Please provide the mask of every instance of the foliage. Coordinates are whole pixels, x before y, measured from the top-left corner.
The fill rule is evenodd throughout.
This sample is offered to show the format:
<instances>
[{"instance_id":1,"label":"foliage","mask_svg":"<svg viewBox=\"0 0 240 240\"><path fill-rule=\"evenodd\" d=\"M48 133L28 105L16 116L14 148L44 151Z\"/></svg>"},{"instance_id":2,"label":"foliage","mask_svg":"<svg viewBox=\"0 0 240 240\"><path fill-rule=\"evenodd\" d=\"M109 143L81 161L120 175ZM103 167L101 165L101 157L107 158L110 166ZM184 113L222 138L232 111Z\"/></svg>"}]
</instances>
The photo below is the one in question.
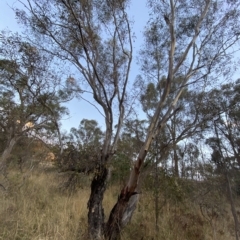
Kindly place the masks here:
<instances>
[{"instance_id":1,"label":"foliage","mask_svg":"<svg viewBox=\"0 0 240 240\"><path fill-rule=\"evenodd\" d=\"M22 137L42 137L43 132L45 136L49 133L59 130L59 121L61 117L67 113L67 109L60 104L72 98L70 92L67 97L60 94L60 80L56 73L51 68L51 58L29 43L22 40L20 36L3 34L0 47L1 51L0 70L0 120L1 144L2 162L4 162L9 155L14 144Z\"/></svg>"}]
</instances>

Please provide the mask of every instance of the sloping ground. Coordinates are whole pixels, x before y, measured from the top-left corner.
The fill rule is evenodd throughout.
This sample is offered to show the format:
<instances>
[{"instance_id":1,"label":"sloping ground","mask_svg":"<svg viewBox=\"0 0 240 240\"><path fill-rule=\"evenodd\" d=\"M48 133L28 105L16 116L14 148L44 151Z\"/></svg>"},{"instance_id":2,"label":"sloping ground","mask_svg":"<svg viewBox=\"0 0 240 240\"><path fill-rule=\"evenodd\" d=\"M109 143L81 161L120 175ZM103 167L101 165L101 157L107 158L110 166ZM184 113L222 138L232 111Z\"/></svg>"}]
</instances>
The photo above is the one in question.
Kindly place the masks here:
<instances>
[{"instance_id":1,"label":"sloping ground","mask_svg":"<svg viewBox=\"0 0 240 240\"><path fill-rule=\"evenodd\" d=\"M52 170L47 172L39 170L30 172L22 173L15 171L10 172L9 177L9 186L8 191L0 190L0 239L17 240L48 240L52 239L57 240L69 240L78 238L81 239L86 239L87 221L87 203L89 195L89 186L90 180L88 176L81 176L80 186L76 192L70 195L60 189L63 181L62 176ZM140 201L131 222L122 234L122 239L126 240L139 239L184 240L202 240L206 239L225 240L235 239L234 234L234 227L232 217L227 203L224 211L219 212L213 207L208 208L203 204L201 209L198 201L191 201L187 199L183 201L171 200L164 198L160 193L159 202L159 216L158 227L156 227L155 220L155 198L153 192L149 190L143 190L141 194ZM120 187L112 185L108 189L104 201L106 217L108 215L116 200Z\"/></svg>"}]
</instances>

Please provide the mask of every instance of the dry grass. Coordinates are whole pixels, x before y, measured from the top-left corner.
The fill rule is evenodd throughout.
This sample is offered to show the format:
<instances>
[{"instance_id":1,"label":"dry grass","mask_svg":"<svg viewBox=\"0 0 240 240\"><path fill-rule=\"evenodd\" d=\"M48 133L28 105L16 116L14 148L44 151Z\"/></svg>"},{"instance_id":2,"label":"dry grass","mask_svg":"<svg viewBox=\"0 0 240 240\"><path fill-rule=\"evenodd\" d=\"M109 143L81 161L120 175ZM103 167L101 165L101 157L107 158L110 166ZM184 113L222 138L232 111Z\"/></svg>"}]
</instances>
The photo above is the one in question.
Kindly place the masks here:
<instances>
[{"instance_id":1,"label":"dry grass","mask_svg":"<svg viewBox=\"0 0 240 240\"><path fill-rule=\"evenodd\" d=\"M50 173L46 174L44 173L36 174L33 173L23 180L21 176L15 176L10 179L12 186L9 193L1 197L3 198L0 204L0 220L2 224L0 226L0 239L32 239L40 240L54 239L59 240L74 239L79 226L85 231L86 227L86 221L87 211L86 207L89 193L88 190L83 189L73 196L69 197L67 195L61 194L58 190L59 183L56 174Z\"/></svg>"},{"instance_id":2,"label":"dry grass","mask_svg":"<svg viewBox=\"0 0 240 240\"><path fill-rule=\"evenodd\" d=\"M0 210L0 239L9 240L64 240L80 239L85 239L87 227L87 203L89 195L89 187L87 186L80 189L73 195L68 195L59 191L59 185L62 180L55 171L43 172L36 171L26 175L15 172L12 172L9 177L10 187L7 193L1 193ZM130 224L122 233L122 239L137 239L186 240L205 240L211 239L216 240L235 239L233 235L233 223L231 215L227 214L217 217L210 222L202 216L198 207L191 203L184 204L183 206L176 206L166 203L159 213L158 233L156 231L155 220L154 199L151 193L143 192L141 195L140 201ZM111 186L107 190L104 200L105 213L107 217L117 198L119 187ZM88 181L86 179L86 186Z\"/></svg>"}]
</instances>

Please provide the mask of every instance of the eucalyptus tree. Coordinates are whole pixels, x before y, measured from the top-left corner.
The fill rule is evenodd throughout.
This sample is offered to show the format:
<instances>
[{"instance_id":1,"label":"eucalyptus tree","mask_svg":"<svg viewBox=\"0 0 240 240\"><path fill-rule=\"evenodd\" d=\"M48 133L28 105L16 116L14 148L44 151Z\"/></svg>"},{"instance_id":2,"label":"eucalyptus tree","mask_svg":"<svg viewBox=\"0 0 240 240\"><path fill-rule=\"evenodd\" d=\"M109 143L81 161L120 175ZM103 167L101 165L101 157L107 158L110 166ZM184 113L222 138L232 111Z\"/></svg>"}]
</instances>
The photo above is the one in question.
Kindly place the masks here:
<instances>
[{"instance_id":1,"label":"eucalyptus tree","mask_svg":"<svg viewBox=\"0 0 240 240\"><path fill-rule=\"evenodd\" d=\"M78 129L74 128L74 127L70 130L73 141L80 145L84 147L85 146L90 145L101 148L101 142L103 137L103 133L99 126L98 125L97 121L95 120L82 119L79 125Z\"/></svg>"},{"instance_id":2,"label":"eucalyptus tree","mask_svg":"<svg viewBox=\"0 0 240 240\"><path fill-rule=\"evenodd\" d=\"M159 152L160 156L158 157L166 167L169 166L170 159L172 162L172 173L177 177L179 177L179 161L182 160L186 149L183 142L185 140L191 141L194 138L198 138L205 130L207 126L207 122L212 119L212 114L211 117L202 110L203 98L203 93L192 90L189 86L186 85L181 97L176 105L175 109L166 122L165 127L159 134L155 140L158 142L161 151L156 150L156 142L153 146L151 152L154 152L154 149ZM141 96L140 100L142 105L143 111L147 113L148 119L151 120L153 111L158 103L162 89L161 84L165 84L166 78L161 78L160 82L155 84L154 82L147 83ZM177 79L174 79L169 96L160 114L161 118L165 113L174 96L175 92L178 88L178 82L182 80L182 76Z\"/></svg>"},{"instance_id":3,"label":"eucalyptus tree","mask_svg":"<svg viewBox=\"0 0 240 240\"><path fill-rule=\"evenodd\" d=\"M233 189L232 184L234 181L234 175L238 175L239 173L239 168L236 169L235 166L236 160L235 156L233 156L229 155L228 151L225 147L224 140L221 139L219 134L220 132L214 121L214 137L208 138L206 142L212 149L211 159L212 163L214 163L216 169L214 173L221 177L220 180L221 187L224 186L223 190L227 189L224 192L231 206L231 211L233 216L235 227L235 234L236 240L238 240L240 236L240 225L239 221L235 204L234 193Z\"/></svg>"},{"instance_id":4,"label":"eucalyptus tree","mask_svg":"<svg viewBox=\"0 0 240 240\"><path fill-rule=\"evenodd\" d=\"M221 148L223 153L225 157L233 156L235 160L234 159L234 163L235 167L240 167L240 159L239 155L240 151L239 145L240 141L240 107L239 102L240 96L239 92L240 88L240 82L238 79L237 81L227 84L222 85L220 89L214 89L211 93L211 103L213 108L218 112L218 116L214 118L212 124L212 128L216 127L218 131L218 135L222 142Z\"/></svg>"},{"instance_id":5,"label":"eucalyptus tree","mask_svg":"<svg viewBox=\"0 0 240 240\"><path fill-rule=\"evenodd\" d=\"M221 87L213 89L210 93L208 102L212 103L211 104L212 111L217 113L213 118L210 124L210 128L206 142L212 149L211 157L211 161L214 166L216 176L221 176L220 181L221 185L225 186L226 192L226 196L230 203L235 225L235 235L238 240L240 236L240 225L236 209L234 196L235 194L233 185L238 185L238 179L240 163L239 154L240 149L239 148L240 132L239 123L240 119L239 90L240 83L238 79L237 81L226 84L221 85Z\"/></svg>"},{"instance_id":6,"label":"eucalyptus tree","mask_svg":"<svg viewBox=\"0 0 240 240\"><path fill-rule=\"evenodd\" d=\"M236 44L239 40L239 3L236 1L212 1L208 0L200 1L147 1L152 14L149 26L146 31L146 45L145 52L141 52L142 59L142 69L146 78L153 80L157 82L165 75L167 80L163 82L163 89L160 95L160 99L153 113L146 138L137 158L135 165L132 171L127 185L123 188L118 201L110 215L110 219L111 227L117 229L121 226L121 216L123 216L126 208L128 199L136 193L135 191L140 174L140 168L145 159L152 141L158 134L165 124L167 120L176 109L176 105L184 90L186 85L196 83L208 86L210 83L220 77L225 77L231 70L231 57L234 51L238 50ZM163 115L161 116L164 106L168 99L175 78L182 76L182 80L178 82L178 87L173 97ZM139 76L138 80L144 79ZM115 225L111 223L115 220Z\"/></svg>"},{"instance_id":7,"label":"eucalyptus tree","mask_svg":"<svg viewBox=\"0 0 240 240\"><path fill-rule=\"evenodd\" d=\"M228 158L231 162L229 166L231 168L237 168L240 166L239 151L239 142L240 138L239 125L239 116L240 111L239 98L240 97L239 92L239 79L226 84L223 84L219 87L213 89L206 95L200 110L204 115L207 114L212 117L208 122L207 140L205 139L207 143L213 150L217 147L221 148L222 154L224 158ZM219 146L216 145L216 138L219 138L221 141Z\"/></svg>"},{"instance_id":8,"label":"eucalyptus tree","mask_svg":"<svg viewBox=\"0 0 240 240\"><path fill-rule=\"evenodd\" d=\"M133 164L138 153L144 140L146 132L147 121L145 120L131 119L127 119L124 123L119 142L117 150L112 162L113 172L113 177L117 178L119 179L121 183L126 181L129 174L129 170Z\"/></svg>"},{"instance_id":9,"label":"eucalyptus tree","mask_svg":"<svg viewBox=\"0 0 240 240\"><path fill-rule=\"evenodd\" d=\"M83 119L80 123L78 128L71 128L70 132L66 138L65 148L64 146L63 154L59 156L59 166L62 172L63 171L82 172L87 173L94 172L96 164L98 163L97 159L99 151L102 149L102 145L103 133L98 125L97 121L93 120Z\"/></svg>"},{"instance_id":10,"label":"eucalyptus tree","mask_svg":"<svg viewBox=\"0 0 240 240\"><path fill-rule=\"evenodd\" d=\"M41 45L44 49L63 60L66 60L73 64L78 71L88 91L90 91L105 119L105 136L103 142L102 151L99 150L97 170L91 184L91 193L88 205L89 211L88 215L89 231L91 238L98 239L102 237L104 225L104 213L102 205L103 195L106 188L106 182L108 170L107 165L116 148L126 108L127 94L127 89L129 78L130 67L132 59L132 40L131 25L126 12L128 1L81 1L59 0L29 1L24 5L26 11L16 10L16 14L22 22L31 28L33 35L40 39L40 42L36 43ZM113 128L117 123L117 129Z\"/></svg>"},{"instance_id":11,"label":"eucalyptus tree","mask_svg":"<svg viewBox=\"0 0 240 240\"><path fill-rule=\"evenodd\" d=\"M130 2L122 0L116 1L107 0L101 1L44 0L40 2L36 0L26 0L25 10L16 10L18 18L32 31L31 39L54 55L73 64L92 93L93 98L101 109L105 118L106 129L103 144L103 150L99 153L97 170L92 181L90 198L88 204L88 221L90 238L101 239L105 229L105 236L110 239L116 239L126 222L121 220L131 213L129 201L137 195L136 189L140 174L140 169L146 157L152 142L174 111L177 103L184 90L187 83L214 81L218 77L229 72L232 53L236 50L235 45L239 39L239 1L212 1L208 0L180 1L175 0L163 1L147 1L151 13L151 17L146 32L146 57L143 62L142 68L147 77L159 82L160 76L166 76L158 102L152 116L145 139L132 169L128 183L123 188L106 224L104 224L104 213L102 205L103 194L106 188L107 165L115 151L117 145L125 111L130 104L126 104L129 96L127 90L130 67L132 59L132 42L131 25L128 19L126 9ZM175 78L182 76L177 89L168 104L168 108L163 112L164 106L168 99L171 88ZM116 115L117 128L114 132L114 119Z\"/></svg>"},{"instance_id":12,"label":"eucalyptus tree","mask_svg":"<svg viewBox=\"0 0 240 240\"><path fill-rule=\"evenodd\" d=\"M61 93L59 86L60 80L50 67L51 59L41 53L38 49L22 39L18 36L2 34L2 40L0 46L0 113L0 128L3 139L1 155L1 169L4 173L6 169L7 160L15 144L22 138L30 135L33 137L40 137L40 132L44 129L48 129L59 126L59 121L62 115L66 114L66 108L61 106L61 101L67 100L69 96Z\"/></svg>"}]
</instances>

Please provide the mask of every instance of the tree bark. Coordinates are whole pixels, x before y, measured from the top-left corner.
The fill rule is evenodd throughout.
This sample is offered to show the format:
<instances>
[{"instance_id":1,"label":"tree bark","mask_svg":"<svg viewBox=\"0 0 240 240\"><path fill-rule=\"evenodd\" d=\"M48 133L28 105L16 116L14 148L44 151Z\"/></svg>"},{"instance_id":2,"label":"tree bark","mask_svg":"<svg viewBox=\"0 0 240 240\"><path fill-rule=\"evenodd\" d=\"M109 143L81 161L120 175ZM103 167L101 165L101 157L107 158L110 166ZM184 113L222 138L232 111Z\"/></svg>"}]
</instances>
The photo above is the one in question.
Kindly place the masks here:
<instances>
[{"instance_id":1,"label":"tree bark","mask_svg":"<svg viewBox=\"0 0 240 240\"><path fill-rule=\"evenodd\" d=\"M15 136L16 137L12 137L2 154L0 160L0 173L4 175L6 175L7 161L7 160L9 157L11 153L13 148L17 142L20 138Z\"/></svg>"},{"instance_id":2,"label":"tree bark","mask_svg":"<svg viewBox=\"0 0 240 240\"><path fill-rule=\"evenodd\" d=\"M104 234L104 210L102 205L103 197L104 193L106 189L106 185L107 181L108 171L106 167L102 165L97 168L92 181L91 186L91 194L88 203L88 231L90 239L93 240L101 239Z\"/></svg>"},{"instance_id":3,"label":"tree bark","mask_svg":"<svg viewBox=\"0 0 240 240\"><path fill-rule=\"evenodd\" d=\"M154 188L155 188L154 190L154 194L155 210L155 230L156 240L159 235L159 225L158 227L159 221L159 179L158 164L159 162L157 158L158 157L157 155L155 162L155 180L154 178L155 183Z\"/></svg>"},{"instance_id":4,"label":"tree bark","mask_svg":"<svg viewBox=\"0 0 240 240\"><path fill-rule=\"evenodd\" d=\"M132 216L137 204L140 195L135 192L134 193L128 192L126 193L122 192L118 198L118 200L111 212L109 218L109 219L106 225L105 231L105 235L106 239L110 240L114 240L119 238L122 228L128 224L131 219Z\"/></svg>"},{"instance_id":5,"label":"tree bark","mask_svg":"<svg viewBox=\"0 0 240 240\"><path fill-rule=\"evenodd\" d=\"M179 177L178 159L177 153L177 149L176 134L176 114L173 115L172 126L172 130L173 146L173 152L174 168L174 173L175 177Z\"/></svg>"}]
</instances>

